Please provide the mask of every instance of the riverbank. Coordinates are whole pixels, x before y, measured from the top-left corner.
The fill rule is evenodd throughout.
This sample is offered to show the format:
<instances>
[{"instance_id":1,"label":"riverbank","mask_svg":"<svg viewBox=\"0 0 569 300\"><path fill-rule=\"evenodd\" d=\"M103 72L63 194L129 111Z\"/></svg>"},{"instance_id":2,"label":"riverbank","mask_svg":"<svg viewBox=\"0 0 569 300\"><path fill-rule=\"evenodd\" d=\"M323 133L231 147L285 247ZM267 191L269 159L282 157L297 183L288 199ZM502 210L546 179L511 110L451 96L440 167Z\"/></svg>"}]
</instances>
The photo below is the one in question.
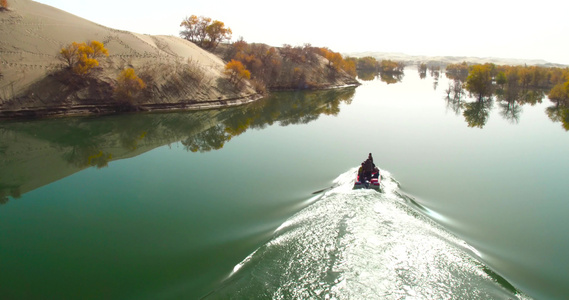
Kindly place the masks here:
<instances>
[{"instance_id":1,"label":"riverbank","mask_svg":"<svg viewBox=\"0 0 569 300\"><path fill-rule=\"evenodd\" d=\"M246 104L261 98L267 93L260 90L247 80L232 82L225 73L225 60L182 38L171 36L151 36L108 28L52 7L29 0L11 0L9 10L0 12L0 103L0 119L50 117L101 114L124 112L211 109ZM61 50L72 43L87 43L91 41L102 42L109 55L98 59L98 65L87 74L74 74L60 54ZM118 77L125 69L133 69L146 87L136 95L127 99L117 96L117 88L120 84ZM298 88L317 89L344 86L346 82L338 82L324 79L316 85ZM327 68L323 62L318 68ZM353 78L351 84L357 84L357 80Z\"/></svg>"}]
</instances>

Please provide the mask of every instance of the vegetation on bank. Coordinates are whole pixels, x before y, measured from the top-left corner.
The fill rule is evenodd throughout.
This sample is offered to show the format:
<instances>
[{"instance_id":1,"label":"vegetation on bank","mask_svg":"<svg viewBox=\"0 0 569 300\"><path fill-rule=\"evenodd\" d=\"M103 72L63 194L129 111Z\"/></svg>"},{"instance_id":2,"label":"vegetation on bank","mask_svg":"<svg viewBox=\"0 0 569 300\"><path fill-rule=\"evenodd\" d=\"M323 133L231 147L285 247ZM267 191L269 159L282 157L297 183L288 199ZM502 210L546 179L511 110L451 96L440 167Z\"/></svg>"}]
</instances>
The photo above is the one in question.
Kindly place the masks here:
<instances>
[{"instance_id":1,"label":"vegetation on bank","mask_svg":"<svg viewBox=\"0 0 569 300\"><path fill-rule=\"evenodd\" d=\"M98 41L90 41L81 43L73 42L61 49L58 57L64 64L64 71L67 71L71 76L66 77L69 83L81 85L86 84L93 75L93 71L100 65L99 58L109 56L109 52L104 46L104 44ZM134 68L124 68L113 83L112 94L117 104L122 110L131 108L135 105L134 101L146 87L146 83L136 75Z\"/></svg>"},{"instance_id":2,"label":"vegetation on bank","mask_svg":"<svg viewBox=\"0 0 569 300\"><path fill-rule=\"evenodd\" d=\"M264 44L250 44L241 39L231 44L227 45L221 54L223 59L227 61L226 69L233 70L228 73L232 78L250 79L257 92L263 93L270 89L277 90L288 89L315 89L333 86L336 79L343 78L343 79L355 77L355 66L352 61L344 59L341 54L332 51L326 48L313 47L309 44L302 46L293 47L285 44L281 47L271 47Z\"/></svg>"},{"instance_id":3,"label":"vegetation on bank","mask_svg":"<svg viewBox=\"0 0 569 300\"><path fill-rule=\"evenodd\" d=\"M242 97L251 94L253 87L259 95L271 90L319 89L349 84L357 84L355 77L355 62L344 59L342 55L326 48L319 48L308 45L296 48L286 44L282 47L271 47L260 44L249 44L242 39L232 43L226 43L231 37L232 31L223 22L193 15L184 19L180 25L183 29L179 34L184 38L222 58L226 63L218 79L217 70L209 71L199 65L199 61L173 59L140 66L135 70L131 62L110 58L110 53L103 43L95 40L84 42L72 42L59 49L57 57L62 63L60 69L52 72L35 86L30 87L21 98L3 99L5 111L18 115L40 116L44 114L57 114L57 110L65 113L77 106L90 107L88 111L98 112L125 111L139 110L154 99L159 99L163 102L183 107L203 101L221 103L226 99ZM34 91L39 88L48 89L41 96L49 98L49 103L34 98ZM29 107L22 111L23 106ZM32 107L37 107L37 113Z\"/></svg>"},{"instance_id":4,"label":"vegetation on bank","mask_svg":"<svg viewBox=\"0 0 569 300\"><path fill-rule=\"evenodd\" d=\"M232 30L222 22L201 16L192 15L183 20L180 25L183 29L180 33L181 37L207 50L215 53L227 62L224 74L228 76L230 81L237 87L241 86L245 81L249 81L258 93L265 93L269 90L316 89L334 86L338 79L351 79L351 83L355 84L356 68L354 61L345 59L341 55L327 48L313 47L309 44L295 47L286 44L281 47L273 47L263 44L249 44L241 38L233 43L226 44L222 43L231 39ZM222 50L217 48L222 45Z\"/></svg>"}]
</instances>

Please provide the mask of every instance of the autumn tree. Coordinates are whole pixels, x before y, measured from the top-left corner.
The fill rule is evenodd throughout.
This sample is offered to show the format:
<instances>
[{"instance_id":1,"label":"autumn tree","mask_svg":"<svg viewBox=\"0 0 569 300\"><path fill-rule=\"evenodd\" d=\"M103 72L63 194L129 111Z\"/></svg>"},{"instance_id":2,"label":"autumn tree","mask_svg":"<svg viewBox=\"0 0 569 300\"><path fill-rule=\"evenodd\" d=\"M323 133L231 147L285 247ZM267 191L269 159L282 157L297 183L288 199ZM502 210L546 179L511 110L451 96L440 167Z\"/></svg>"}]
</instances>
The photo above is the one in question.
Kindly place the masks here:
<instances>
[{"instance_id":1,"label":"autumn tree","mask_svg":"<svg viewBox=\"0 0 569 300\"><path fill-rule=\"evenodd\" d=\"M357 59L357 65L356 65L358 70L377 70L379 66L379 62L373 57L369 56Z\"/></svg>"},{"instance_id":2,"label":"autumn tree","mask_svg":"<svg viewBox=\"0 0 569 300\"><path fill-rule=\"evenodd\" d=\"M398 62L390 60L382 60L379 64L379 71L382 73L402 73L404 69L404 65L402 62Z\"/></svg>"},{"instance_id":3,"label":"autumn tree","mask_svg":"<svg viewBox=\"0 0 569 300\"><path fill-rule=\"evenodd\" d=\"M216 20L211 24L206 27L206 32L209 39L208 42L209 43L208 47L215 49L218 45L222 41L231 39L232 32L230 28L226 28L224 23Z\"/></svg>"},{"instance_id":4,"label":"autumn tree","mask_svg":"<svg viewBox=\"0 0 569 300\"><path fill-rule=\"evenodd\" d=\"M450 79L462 81L462 82L466 81L469 71L469 67L467 63L463 62L459 64L451 64L447 65L445 71L445 75Z\"/></svg>"},{"instance_id":5,"label":"autumn tree","mask_svg":"<svg viewBox=\"0 0 569 300\"><path fill-rule=\"evenodd\" d=\"M78 43L74 42L60 50L59 59L66 63L68 68L76 74L81 76L89 74L91 70L99 65L97 58L104 56L109 56L108 51L101 42L95 41L91 41L88 43Z\"/></svg>"},{"instance_id":6,"label":"autumn tree","mask_svg":"<svg viewBox=\"0 0 569 300\"><path fill-rule=\"evenodd\" d=\"M203 48L215 49L220 42L231 39L232 32L229 27L226 28L223 22L206 17L193 15L185 18L179 26L185 28L180 33L181 37L194 43Z\"/></svg>"},{"instance_id":7,"label":"autumn tree","mask_svg":"<svg viewBox=\"0 0 569 300\"><path fill-rule=\"evenodd\" d=\"M524 90L527 89L531 81L531 77L532 77L529 69L527 68L520 68L518 73L519 77L519 82L522 87Z\"/></svg>"},{"instance_id":8,"label":"autumn tree","mask_svg":"<svg viewBox=\"0 0 569 300\"><path fill-rule=\"evenodd\" d=\"M492 84L491 65L486 64L484 65L476 65L472 66L466 81L466 88L470 93L478 95L478 99L482 101L483 97L492 95Z\"/></svg>"},{"instance_id":9,"label":"autumn tree","mask_svg":"<svg viewBox=\"0 0 569 300\"><path fill-rule=\"evenodd\" d=\"M232 59L232 60L225 65L225 69L224 73L230 77L230 81L236 85L240 83L243 79L250 79L251 75L250 71L246 69L240 61Z\"/></svg>"},{"instance_id":10,"label":"autumn tree","mask_svg":"<svg viewBox=\"0 0 569 300\"><path fill-rule=\"evenodd\" d=\"M136 75L134 69L130 68L126 68L121 72L117 78L117 84L114 90L117 99L122 102L131 102L146 86L143 80Z\"/></svg>"},{"instance_id":11,"label":"autumn tree","mask_svg":"<svg viewBox=\"0 0 569 300\"><path fill-rule=\"evenodd\" d=\"M320 54L325 57L329 61L328 66L338 72L342 70L349 74L349 75L356 76L356 64L354 60L349 60L344 59L340 53L337 53L327 48L319 48Z\"/></svg>"},{"instance_id":12,"label":"autumn tree","mask_svg":"<svg viewBox=\"0 0 569 300\"><path fill-rule=\"evenodd\" d=\"M8 4L7 0L0 0L0 11L3 11L8 10Z\"/></svg>"},{"instance_id":13,"label":"autumn tree","mask_svg":"<svg viewBox=\"0 0 569 300\"><path fill-rule=\"evenodd\" d=\"M568 82L558 84L553 87L549 93L548 96L549 99L557 103L558 107L560 103L567 104L565 105L569 104L569 81L566 81Z\"/></svg>"}]
</instances>

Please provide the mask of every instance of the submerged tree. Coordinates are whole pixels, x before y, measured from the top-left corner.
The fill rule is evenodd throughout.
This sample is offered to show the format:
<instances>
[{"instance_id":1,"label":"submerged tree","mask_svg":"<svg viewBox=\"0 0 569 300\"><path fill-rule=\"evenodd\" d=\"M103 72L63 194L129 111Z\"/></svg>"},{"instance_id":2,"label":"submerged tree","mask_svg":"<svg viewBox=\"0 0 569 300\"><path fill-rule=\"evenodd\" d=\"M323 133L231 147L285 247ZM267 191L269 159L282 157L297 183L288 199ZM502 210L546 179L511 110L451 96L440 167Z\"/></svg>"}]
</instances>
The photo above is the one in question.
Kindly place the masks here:
<instances>
[{"instance_id":1,"label":"submerged tree","mask_svg":"<svg viewBox=\"0 0 569 300\"><path fill-rule=\"evenodd\" d=\"M481 100L487 96L491 96L493 91L493 86L491 70L492 65L487 64L485 65L476 65L472 66L466 81L466 88L470 93L478 95L478 99Z\"/></svg>"},{"instance_id":2,"label":"submerged tree","mask_svg":"<svg viewBox=\"0 0 569 300\"><path fill-rule=\"evenodd\" d=\"M558 107L561 103L565 105L569 104L569 80L565 83L561 84L561 83L554 86L551 90L548 95L548 98L552 101L556 102Z\"/></svg>"}]
</instances>

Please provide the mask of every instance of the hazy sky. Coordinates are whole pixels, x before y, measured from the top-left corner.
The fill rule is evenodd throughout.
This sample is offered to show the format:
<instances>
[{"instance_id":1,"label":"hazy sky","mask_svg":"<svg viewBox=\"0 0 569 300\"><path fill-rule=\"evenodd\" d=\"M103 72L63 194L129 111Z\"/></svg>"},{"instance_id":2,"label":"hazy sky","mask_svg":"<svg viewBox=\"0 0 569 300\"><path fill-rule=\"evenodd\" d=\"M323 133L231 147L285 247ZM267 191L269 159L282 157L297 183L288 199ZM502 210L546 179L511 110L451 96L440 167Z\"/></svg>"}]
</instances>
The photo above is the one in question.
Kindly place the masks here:
<instances>
[{"instance_id":1,"label":"hazy sky","mask_svg":"<svg viewBox=\"0 0 569 300\"><path fill-rule=\"evenodd\" d=\"M557 0L524 1L480 0L463 1L457 0L409 0L373 1L369 0L331 1L288 0L284 1L230 0L164 0L158 1L136 0L99 0L95 1L73 0L37 0L108 27L141 33L179 36L180 24L185 17L191 15L206 16L223 22L233 30L233 41L241 36L248 42L260 42L275 46L284 44L301 45L306 43L344 53L369 51L398 52L414 55L440 55L540 59L556 63L569 64L569 1Z\"/></svg>"}]
</instances>

